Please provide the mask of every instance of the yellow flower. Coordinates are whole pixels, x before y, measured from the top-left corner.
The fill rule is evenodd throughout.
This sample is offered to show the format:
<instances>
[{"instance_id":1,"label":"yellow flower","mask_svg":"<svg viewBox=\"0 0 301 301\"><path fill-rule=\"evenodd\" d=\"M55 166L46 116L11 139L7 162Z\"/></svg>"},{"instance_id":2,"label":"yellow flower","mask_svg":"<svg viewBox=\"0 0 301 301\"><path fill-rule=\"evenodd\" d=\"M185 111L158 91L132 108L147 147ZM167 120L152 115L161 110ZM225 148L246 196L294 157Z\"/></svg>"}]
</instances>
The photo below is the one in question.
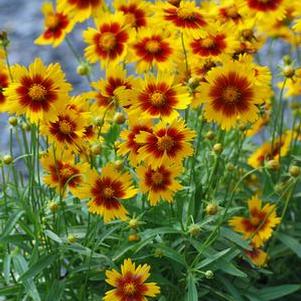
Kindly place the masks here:
<instances>
[{"instance_id":1,"label":"yellow flower","mask_svg":"<svg viewBox=\"0 0 301 301\"><path fill-rule=\"evenodd\" d=\"M236 216L230 219L229 224L236 232L242 233L245 239L250 239L256 248L261 247L271 236L274 228L280 223L281 219L277 217L276 210L276 205L272 205L268 203L262 207L262 201L254 196L248 201L249 217Z\"/></svg>"},{"instance_id":2,"label":"yellow flower","mask_svg":"<svg viewBox=\"0 0 301 301\"><path fill-rule=\"evenodd\" d=\"M261 267L265 266L268 259L268 255L266 252L259 248L253 247L255 246L251 244L252 250L245 250L245 253L249 259L250 259L253 264L259 267Z\"/></svg>"},{"instance_id":3,"label":"yellow flower","mask_svg":"<svg viewBox=\"0 0 301 301\"><path fill-rule=\"evenodd\" d=\"M82 199L88 198L92 199L88 203L88 208L89 212L102 216L103 216L104 222L107 223L116 218L123 220L126 220L127 216L127 211L121 203L120 200L127 199L134 197L138 191L132 185L131 177L128 172L122 173L116 170L113 164L110 163L103 167L100 174L93 170L86 173L86 177L84 183L79 187L73 191L74 195Z\"/></svg>"},{"instance_id":4,"label":"yellow flower","mask_svg":"<svg viewBox=\"0 0 301 301\"><path fill-rule=\"evenodd\" d=\"M28 68L18 65L13 66L11 69L14 82L9 85L9 87L4 90L4 94L7 98L6 104L3 109L9 113L19 115L25 114L30 121L34 123L41 121L53 120L56 116L58 110L66 105L68 97L68 93L71 89L71 85L65 81L65 76L59 64L51 64L45 67L41 59L37 58Z\"/></svg>"},{"instance_id":5,"label":"yellow flower","mask_svg":"<svg viewBox=\"0 0 301 301\"><path fill-rule=\"evenodd\" d=\"M145 297L156 297L160 293L160 289L155 282L145 283L145 281L150 277L150 266L146 264L140 265L136 268L135 263L132 262L131 259L126 259L121 267L121 274L115 270L106 270L106 282L115 288L115 289L108 291L102 301L110 301L141 300L145 301L148 299Z\"/></svg>"},{"instance_id":6,"label":"yellow flower","mask_svg":"<svg viewBox=\"0 0 301 301\"><path fill-rule=\"evenodd\" d=\"M41 45L51 45L54 47L56 47L62 43L66 35L71 32L75 24L69 17L69 16L58 10L56 12L54 9L52 3L48 2L44 2L42 6L42 12L45 18L44 25L44 30L43 34L38 37L35 41L36 44Z\"/></svg>"},{"instance_id":7,"label":"yellow flower","mask_svg":"<svg viewBox=\"0 0 301 301\"><path fill-rule=\"evenodd\" d=\"M151 205L154 206L158 204L162 200L172 204L175 192L176 192L182 189L182 186L177 182L175 178L179 176L183 170L182 166L176 165L162 165L155 169L149 166L141 166L137 167L136 171L138 175L139 179L139 183L140 189L142 193L148 193L148 199Z\"/></svg>"},{"instance_id":8,"label":"yellow flower","mask_svg":"<svg viewBox=\"0 0 301 301\"><path fill-rule=\"evenodd\" d=\"M91 17L91 16L96 17L100 15L102 15L104 7L105 4L103 0L58 0L57 3L58 9L63 12L71 15L75 22L82 22Z\"/></svg>"},{"instance_id":9,"label":"yellow flower","mask_svg":"<svg viewBox=\"0 0 301 301\"><path fill-rule=\"evenodd\" d=\"M152 133L143 131L136 135L135 142L142 144L138 151L138 161L143 161L150 165L151 167L156 168L166 163L170 163L181 164L183 159L193 154L193 149L191 145L191 141L196 136L195 132L186 127L183 119L175 120L172 123L168 124L162 121L155 126Z\"/></svg>"},{"instance_id":10,"label":"yellow flower","mask_svg":"<svg viewBox=\"0 0 301 301\"><path fill-rule=\"evenodd\" d=\"M130 106L128 110L129 115L140 116L143 118L160 118L166 121L171 121L179 116L178 110L185 110L191 102L191 98L188 89L183 85L175 82L174 76L167 73L159 72L157 76L151 75L145 75L145 79L140 81L140 85L138 88L131 90L124 90L120 91L119 95L123 96L124 99L128 98Z\"/></svg>"},{"instance_id":11,"label":"yellow flower","mask_svg":"<svg viewBox=\"0 0 301 301\"><path fill-rule=\"evenodd\" d=\"M10 82L9 73L7 68L4 63L0 61L0 112L3 112L5 108L6 98L3 91L4 91L4 89L8 87Z\"/></svg>"},{"instance_id":12,"label":"yellow flower","mask_svg":"<svg viewBox=\"0 0 301 301\"><path fill-rule=\"evenodd\" d=\"M199 95L200 101L204 103L204 116L209 121L215 121L224 129L228 130L234 126L238 120L242 123L253 122L258 118L259 108L256 106L264 102L266 95L266 87L260 83L257 79L252 65L237 61L227 60L223 66L213 68L207 73L206 78L207 82L202 82L198 88Z\"/></svg>"}]
</instances>

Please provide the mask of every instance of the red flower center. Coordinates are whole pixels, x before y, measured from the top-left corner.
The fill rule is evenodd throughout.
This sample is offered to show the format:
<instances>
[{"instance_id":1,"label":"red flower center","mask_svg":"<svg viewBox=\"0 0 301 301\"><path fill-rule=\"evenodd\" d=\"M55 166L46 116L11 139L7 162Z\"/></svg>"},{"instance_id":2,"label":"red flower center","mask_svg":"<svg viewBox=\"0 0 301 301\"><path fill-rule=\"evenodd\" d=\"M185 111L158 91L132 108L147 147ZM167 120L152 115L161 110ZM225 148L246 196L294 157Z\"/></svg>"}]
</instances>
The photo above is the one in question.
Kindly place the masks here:
<instances>
[{"instance_id":1,"label":"red flower center","mask_svg":"<svg viewBox=\"0 0 301 301\"><path fill-rule=\"evenodd\" d=\"M106 187L103 191L103 196L107 199L109 199L113 197L114 195L114 190L110 187Z\"/></svg>"},{"instance_id":2,"label":"red flower center","mask_svg":"<svg viewBox=\"0 0 301 301\"><path fill-rule=\"evenodd\" d=\"M59 25L60 20L58 16L54 14L51 14L47 15L47 16L45 20L45 25L47 28L54 29Z\"/></svg>"},{"instance_id":3,"label":"red flower center","mask_svg":"<svg viewBox=\"0 0 301 301\"><path fill-rule=\"evenodd\" d=\"M150 52L151 53L156 53L160 50L161 46L160 48L160 42L156 40L149 40L146 44L145 46L146 50Z\"/></svg>"},{"instance_id":4,"label":"red flower center","mask_svg":"<svg viewBox=\"0 0 301 301\"><path fill-rule=\"evenodd\" d=\"M209 37L204 38L206 39L201 40L201 43L202 47L207 48L212 48L216 47L216 43L213 37L207 36Z\"/></svg>"},{"instance_id":5,"label":"red flower center","mask_svg":"<svg viewBox=\"0 0 301 301\"><path fill-rule=\"evenodd\" d=\"M153 173L151 177L152 182L157 185L163 184L162 183L164 179L163 175L158 171L157 171Z\"/></svg>"},{"instance_id":6,"label":"red flower center","mask_svg":"<svg viewBox=\"0 0 301 301\"><path fill-rule=\"evenodd\" d=\"M151 96L150 98L151 104L157 107L159 107L163 106L166 102L166 98L164 94L160 92L154 92Z\"/></svg>"},{"instance_id":7,"label":"red flower center","mask_svg":"<svg viewBox=\"0 0 301 301\"><path fill-rule=\"evenodd\" d=\"M172 137L168 136L162 136L164 137L159 137L158 140L157 144L159 151L167 151L167 152L171 150L175 144L175 142Z\"/></svg>"},{"instance_id":8,"label":"red flower center","mask_svg":"<svg viewBox=\"0 0 301 301\"><path fill-rule=\"evenodd\" d=\"M222 97L223 97L225 102L234 103L239 102L241 95L241 93L237 87L233 86L228 86L222 93Z\"/></svg>"},{"instance_id":9,"label":"red flower center","mask_svg":"<svg viewBox=\"0 0 301 301\"><path fill-rule=\"evenodd\" d=\"M68 0L68 2L72 5L76 6L79 9L86 9L91 6L94 7L99 6L101 4L101 0Z\"/></svg>"},{"instance_id":10,"label":"red flower center","mask_svg":"<svg viewBox=\"0 0 301 301\"><path fill-rule=\"evenodd\" d=\"M68 135L66 134L70 134L72 132L73 126L70 121L66 120L62 120L59 124L59 128L62 133Z\"/></svg>"},{"instance_id":11,"label":"red flower center","mask_svg":"<svg viewBox=\"0 0 301 301\"><path fill-rule=\"evenodd\" d=\"M100 47L101 47L107 51L112 50L116 45L116 38L114 34L110 32L106 32L102 34L99 40L99 43Z\"/></svg>"},{"instance_id":12,"label":"red flower center","mask_svg":"<svg viewBox=\"0 0 301 301\"><path fill-rule=\"evenodd\" d=\"M45 99L46 94L47 96L47 91L45 87L41 84L34 84L29 88L28 93L28 94L31 99L35 101L44 101Z\"/></svg>"},{"instance_id":13,"label":"red flower center","mask_svg":"<svg viewBox=\"0 0 301 301\"><path fill-rule=\"evenodd\" d=\"M125 295L130 296L131 296L135 295L136 291L136 287L134 283L135 282L129 282L125 284L124 287L124 291Z\"/></svg>"},{"instance_id":14,"label":"red flower center","mask_svg":"<svg viewBox=\"0 0 301 301\"><path fill-rule=\"evenodd\" d=\"M248 0L248 4L250 8L260 11L264 11L264 12L268 11L272 11L277 10L283 1L284 0Z\"/></svg>"}]
</instances>

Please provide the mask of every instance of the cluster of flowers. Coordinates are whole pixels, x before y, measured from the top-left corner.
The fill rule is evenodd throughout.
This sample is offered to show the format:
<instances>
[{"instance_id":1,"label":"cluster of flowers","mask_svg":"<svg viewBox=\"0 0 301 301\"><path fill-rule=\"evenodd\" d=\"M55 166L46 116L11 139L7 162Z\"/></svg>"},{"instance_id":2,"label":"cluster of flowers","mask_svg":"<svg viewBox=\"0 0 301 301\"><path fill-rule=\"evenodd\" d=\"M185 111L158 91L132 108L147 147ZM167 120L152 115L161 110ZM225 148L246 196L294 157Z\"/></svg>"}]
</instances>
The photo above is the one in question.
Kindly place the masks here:
<instances>
[{"instance_id":1,"label":"cluster of flowers","mask_svg":"<svg viewBox=\"0 0 301 301\"><path fill-rule=\"evenodd\" d=\"M85 45L84 58L77 72L90 80L90 91L74 96L70 96L72 88L58 63L46 66L38 57L28 68L19 65L7 66L4 61L5 53L0 53L0 111L24 117L39 129L47 149L40 160L46 174L44 182L55 190L62 199L68 192L82 200L89 200L87 204L89 212L102 216L105 224L114 219L126 220L129 216L122 200L133 198L139 192L147 195L150 205L155 206L161 201L172 203L176 192L182 189L179 178L184 172L183 159L194 155L193 140L197 133L188 127L189 110L196 110L200 122L215 123L226 131L239 127L245 127L247 136L253 136L264 128L270 121L272 91L270 70L256 63L254 56L270 37L277 37L297 46L301 38L301 2L297 0L240 0L206 1L198 5L195 1L175 0L154 3L136 0L115 0L112 8L101 0L57 0L56 7L46 1L42 9L45 19L44 33L34 41L40 45L51 45L55 48L64 41L77 23L93 17L95 25L83 31ZM230 225L247 239L251 239L253 250L248 253L257 265L263 265L266 260L266 253L260 249L271 236L273 229L281 220L276 214L275 205L267 204L262 208L261 201L256 196L249 201L250 218L235 217L230 220ZM107 271L108 283L118 288L107 293L105 300L145 300L145 296L156 296L160 289L153 283L144 284L149 275L148 265L135 267L131 260L126 260L122 268L122 275L115 271ZM288 152L293 140L299 139L299 132L287 131L263 145L250 156L248 163L253 168L259 168L268 160L277 160ZM114 124L125 124L119 138L112 147L113 151L106 161L114 161L117 155L122 159L128 158L131 172L136 174L139 188L135 188L132 174L124 171L118 162L105 164L100 155L105 136ZM301 94L301 70L294 70L289 62L286 69L284 85L288 96ZM95 82L90 79L91 66L97 63L105 70L105 78ZM127 74L127 67L135 68L137 76Z\"/></svg>"}]
</instances>

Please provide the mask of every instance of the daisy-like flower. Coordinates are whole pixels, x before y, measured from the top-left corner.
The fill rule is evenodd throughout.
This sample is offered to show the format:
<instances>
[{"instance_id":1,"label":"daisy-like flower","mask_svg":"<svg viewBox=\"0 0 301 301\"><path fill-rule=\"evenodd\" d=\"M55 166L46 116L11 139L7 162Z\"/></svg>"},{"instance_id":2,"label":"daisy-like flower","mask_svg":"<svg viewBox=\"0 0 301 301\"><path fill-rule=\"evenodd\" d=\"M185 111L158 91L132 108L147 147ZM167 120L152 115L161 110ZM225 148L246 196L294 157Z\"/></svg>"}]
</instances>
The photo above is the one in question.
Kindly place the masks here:
<instances>
[{"instance_id":1,"label":"daisy-like flower","mask_svg":"<svg viewBox=\"0 0 301 301\"><path fill-rule=\"evenodd\" d=\"M71 15L75 22L82 22L88 19L92 16L95 17L101 15L103 11L104 5L104 1L102 0L59 0L57 1L58 5L58 9L63 12Z\"/></svg>"},{"instance_id":2,"label":"daisy-like flower","mask_svg":"<svg viewBox=\"0 0 301 301\"><path fill-rule=\"evenodd\" d=\"M264 162L270 160L279 160L280 157L283 157L288 153L291 141L293 137L293 134L289 131L280 136L276 138L273 143L271 142L267 142L260 146L255 152L251 154L248 160L248 164L254 168L258 168L264 165Z\"/></svg>"},{"instance_id":3,"label":"daisy-like flower","mask_svg":"<svg viewBox=\"0 0 301 301\"><path fill-rule=\"evenodd\" d=\"M277 217L276 210L276 206L268 203L262 207L262 201L258 198L254 196L248 202L249 217L236 216L230 219L229 224L235 231L243 234L244 239L251 239L255 247L258 248L264 245L264 244L271 236L274 228L280 223L281 219Z\"/></svg>"},{"instance_id":4,"label":"daisy-like flower","mask_svg":"<svg viewBox=\"0 0 301 301\"><path fill-rule=\"evenodd\" d=\"M246 255L254 265L260 267L265 266L268 259L268 255L266 252L259 248L254 247L254 246L255 245L251 244L252 249L250 250L245 250L245 253Z\"/></svg>"},{"instance_id":5,"label":"daisy-like flower","mask_svg":"<svg viewBox=\"0 0 301 301\"><path fill-rule=\"evenodd\" d=\"M84 115L76 113L74 110L66 109L60 113L51 121L42 124L41 129L42 134L48 137L49 141L55 145L63 149L68 148L71 150L78 151L83 141L82 137L84 136L85 128L86 130L87 121Z\"/></svg>"},{"instance_id":6,"label":"daisy-like flower","mask_svg":"<svg viewBox=\"0 0 301 301\"><path fill-rule=\"evenodd\" d=\"M222 23L233 22L236 24L242 22L244 15L243 17L240 11L241 7L241 4L234 0L223 0L221 4L220 5L216 5L216 9L214 11L215 14L217 14L216 18Z\"/></svg>"},{"instance_id":7,"label":"daisy-like flower","mask_svg":"<svg viewBox=\"0 0 301 301\"><path fill-rule=\"evenodd\" d=\"M3 93L4 89L8 87L10 81L9 76L8 70L7 69L5 65L0 60L0 112L2 112L4 111L3 108L4 107L6 102L6 98Z\"/></svg>"},{"instance_id":8,"label":"daisy-like flower","mask_svg":"<svg viewBox=\"0 0 301 301\"><path fill-rule=\"evenodd\" d=\"M62 195L65 191L69 190L71 191L83 182L83 176L89 168L89 163L81 163L75 164L74 160L74 156L71 152L67 151L59 152L50 151L40 159L41 163L47 175L44 176L44 182L51 187L55 189L58 193Z\"/></svg>"},{"instance_id":9,"label":"daisy-like flower","mask_svg":"<svg viewBox=\"0 0 301 301\"><path fill-rule=\"evenodd\" d=\"M148 18L153 12L153 8L151 3L145 1L137 0L114 0L114 6L117 12L118 11L122 11L125 16L126 21L125 22L131 26L137 29L144 27L148 25Z\"/></svg>"},{"instance_id":10,"label":"daisy-like flower","mask_svg":"<svg viewBox=\"0 0 301 301\"><path fill-rule=\"evenodd\" d=\"M124 98L128 98L132 101L129 102L131 105L129 109L129 115L133 114L134 115L138 114L144 118L160 118L167 121L171 121L179 116L179 112L177 110L185 110L191 102L191 98L188 90L184 85L175 82L175 76L165 73L159 72L156 78L153 74L145 75L144 81L141 79L139 88L130 91L122 90L119 94L124 96Z\"/></svg>"},{"instance_id":11,"label":"daisy-like flower","mask_svg":"<svg viewBox=\"0 0 301 301\"><path fill-rule=\"evenodd\" d=\"M102 301L147 301L147 297L156 297L160 293L160 289L155 282L145 283L145 281L150 277L150 266L146 264L140 265L136 268L135 263L132 262L131 259L126 259L121 267L121 273L115 270L106 270L106 282L115 288L115 289L108 291Z\"/></svg>"},{"instance_id":12,"label":"daisy-like flower","mask_svg":"<svg viewBox=\"0 0 301 301\"><path fill-rule=\"evenodd\" d=\"M118 146L117 154L123 156L129 155L128 156L129 160L132 166L137 166L138 162L137 158L139 149L143 144L137 143L135 140L137 135L141 132L152 132L152 121L147 119L139 120L133 116L134 117L129 117L129 127L127 130L123 130L120 134L120 137L123 141Z\"/></svg>"},{"instance_id":13,"label":"daisy-like flower","mask_svg":"<svg viewBox=\"0 0 301 301\"><path fill-rule=\"evenodd\" d=\"M208 19L207 21L202 10L198 7L196 7L195 1L187 1L181 0L178 7L177 7L168 2L161 3L157 6L159 7L158 16L166 22L170 26L175 30L187 31L189 33L199 36L205 33L205 28L208 24Z\"/></svg>"},{"instance_id":14,"label":"daisy-like flower","mask_svg":"<svg viewBox=\"0 0 301 301\"><path fill-rule=\"evenodd\" d=\"M44 30L43 34L38 37L35 41L36 44L41 45L51 45L54 47L56 47L62 43L66 35L71 32L74 26L74 22L70 20L69 16L62 12L54 10L52 3L48 2L44 2L42 6L42 12L45 18L44 25Z\"/></svg>"},{"instance_id":15,"label":"daisy-like flower","mask_svg":"<svg viewBox=\"0 0 301 301\"><path fill-rule=\"evenodd\" d=\"M99 174L95 171L88 172L84 183L74 191L74 194L81 199L89 198L91 199L88 203L88 208L89 212L102 216L103 216L104 222L107 223L116 218L123 220L126 220L127 216L127 211L121 203L120 200L127 199L134 197L137 193L137 189L132 186L132 180L130 175L128 172L122 173L116 170L115 166L110 163L101 169L101 174Z\"/></svg>"},{"instance_id":16,"label":"daisy-like flower","mask_svg":"<svg viewBox=\"0 0 301 301\"><path fill-rule=\"evenodd\" d=\"M211 58L216 60L221 58L221 56L226 54L231 55L235 53L235 51L239 46L239 42L235 38L235 27L225 24L223 25L214 25L207 27L206 31L206 35L201 37L197 37L189 36L188 39L187 47L191 54L201 58L205 59Z\"/></svg>"},{"instance_id":17,"label":"daisy-like flower","mask_svg":"<svg viewBox=\"0 0 301 301\"><path fill-rule=\"evenodd\" d=\"M90 27L84 31L83 35L84 41L89 45L85 49L85 56L88 62L93 63L100 61L102 67L104 68L110 64L116 64L125 59L127 52L127 45L130 40L130 36L133 36L134 32L129 29L129 25L125 26L125 17L122 12L118 12L114 14L107 13L100 18L95 19L96 29Z\"/></svg>"},{"instance_id":18,"label":"daisy-like flower","mask_svg":"<svg viewBox=\"0 0 301 301\"><path fill-rule=\"evenodd\" d=\"M184 158L193 155L193 149L190 143L195 136L195 132L187 128L183 120L182 119L178 119L169 124L163 121L159 122L154 128L152 133L146 132L141 132L136 136L135 141L144 145L139 148L137 161L143 161L150 165L151 167L156 168L164 164L175 163L180 165Z\"/></svg>"},{"instance_id":19,"label":"daisy-like flower","mask_svg":"<svg viewBox=\"0 0 301 301\"><path fill-rule=\"evenodd\" d=\"M228 130L235 125L238 119L242 123L253 122L258 118L259 108L256 106L264 102L266 95L266 87L257 81L252 65L242 63L242 62L228 60L230 61L225 61L223 66L217 67L209 71L206 76L207 82L202 82L198 88L200 100L204 103L204 115L208 121L214 121L221 125L222 128Z\"/></svg>"},{"instance_id":20,"label":"daisy-like flower","mask_svg":"<svg viewBox=\"0 0 301 301\"><path fill-rule=\"evenodd\" d=\"M175 40L171 34L166 30L159 29L153 26L147 26L149 27L140 29L135 40L131 45L129 54L128 58L130 62L136 62L136 69L137 73L143 73L150 70L151 68L155 67L162 71L171 70L173 65L174 59L176 54L177 44Z\"/></svg>"},{"instance_id":21,"label":"daisy-like flower","mask_svg":"<svg viewBox=\"0 0 301 301\"><path fill-rule=\"evenodd\" d=\"M120 65L112 67L109 66L106 70L106 78L102 79L97 82L93 82L91 85L95 90L86 94L90 98L94 99L95 103L91 107L91 111L96 111L100 113L100 114L106 111L113 113L115 112L116 108L118 108L120 104L127 102L120 98L120 94L117 93L118 90L126 91L130 90L138 86L137 81L133 76L127 76L127 71Z\"/></svg>"},{"instance_id":22,"label":"daisy-like flower","mask_svg":"<svg viewBox=\"0 0 301 301\"><path fill-rule=\"evenodd\" d=\"M178 165L163 165L155 169L149 166L140 166L136 169L139 179L139 183L140 189L142 193L148 193L148 199L151 205L154 206L158 204L162 200L172 204L175 192L176 192L182 189L182 187L175 178L179 176L183 170L182 166Z\"/></svg>"},{"instance_id":23,"label":"daisy-like flower","mask_svg":"<svg viewBox=\"0 0 301 301\"><path fill-rule=\"evenodd\" d=\"M11 68L12 74L14 81L5 89L3 94L7 99L4 110L9 113L19 115L25 114L26 116L31 122L36 123L40 121L54 120L60 107L65 106L68 93L71 89L71 85L65 81L65 76L59 64L51 64L47 66L44 65L41 59L37 58L29 67L28 69L20 65L16 65Z\"/></svg>"}]
</instances>

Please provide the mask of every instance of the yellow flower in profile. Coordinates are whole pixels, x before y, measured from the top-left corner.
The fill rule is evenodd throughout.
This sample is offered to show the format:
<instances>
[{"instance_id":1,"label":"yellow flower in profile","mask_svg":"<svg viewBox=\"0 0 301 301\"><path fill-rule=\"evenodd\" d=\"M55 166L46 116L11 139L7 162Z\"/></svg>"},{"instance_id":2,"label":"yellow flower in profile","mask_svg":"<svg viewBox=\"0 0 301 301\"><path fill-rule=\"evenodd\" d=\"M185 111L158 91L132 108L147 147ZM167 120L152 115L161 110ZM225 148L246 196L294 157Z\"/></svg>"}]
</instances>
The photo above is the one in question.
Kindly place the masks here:
<instances>
[{"instance_id":1,"label":"yellow flower in profile","mask_svg":"<svg viewBox=\"0 0 301 301\"><path fill-rule=\"evenodd\" d=\"M229 224L235 231L243 234L244 239L250 239L256 248L263 246L264 244L271 236L274 228L280 223L281 219L277 217L276 210L276 206L268 203L262 207L262 201L258 197L254 196L248 201L249 217L235 216L229 220Z\"/></svg>"},{"instance_id":2,"label":"yellow flower in profile","mask_svg":"<svg viewBox=\"0 0 301 301\"><path fill-rule=\"evenodd\" d=\"M209 121L215 121L224 129L228 130L235 126L238 120L242 123L254 122L258 117L259 110L257 105L264 102L266 95L266 87L257 81L252 65L243 63L238 61L233 61L229 60L224 62L223 66L213 68L207 73L206 78L207 82L202 82L197 89L200 102L204 103L204 116Z\"/></svg>"},{"instance_id":3,"label":"yellow flower in profile","mask_svg":"<svg viewBox=\"0 0 301 301\"><path fill-rule=\"evenodd\" d=\"M246 255L251 261L255 266L262 267L266 265L268 259L268 255L266 252L259 248L254 247L254 246L255 245L251 244L252 249L250 250L245 250L245 253Z\"/></svg>"},{"instance_id":4,"label":"yellow flower in profile","mask_svg":"<svg viewBox=\"0 0 301 301\"><path fill-rule=\"evenodd\" d=\"M143 73L149 71L153 68L157 68L158 70L163 71L172 70L174 65L174 61L177 54L178 49L180 49L178 44L175 38L171 35L169 31L165 29L159 28L153 24L152 24L146 28L142 28L138 31L136 39L130 45L129 53L128 58L129 62L136 63L136 69L137 73Z\"/></svg>"},{"instance_id":5,"label":"yellow flower in profile","mask_svg":"<svg viewBox=\"0 0 301 301\"><path fill-rule=\"evenodd\" d=\"M96 28L89 28L83 32L83 36L84 40L89 46L85 48L85 56L88 62L93 63L100 62L102 67L104 68L110 64L116 64L124 60L127 54L127 49L130 38L133 38L134 32L133 30L129 30L130 26L125 24L125 16L120 12L114 14L106 13L101 17L95 19Z\"/></svg>"},{"instance_id":6,"label":"yellow flower in profile","mask_svg":"<svg viewBox=\"0 0 301 301\"><path fill-rule=\"evenodd\" d=\"M239 2L235 0L222 0L220 4L216 4L214 8L213 13L217 20L221 22L222 24L227 23L233 24L233 23L237 25L245 21L245 16L241 14L241 9L242 5L240 1Z\"/></svg>"},{"instance_id":7,"label":"yellow flower in profile","mask_svg":"<svg viewBox=\"0 0 301 301\"><path fill-rule=\"evenodd\" d=\"M72 194L73 189L80 185L83 181L83 177L86 172L89 168L89 163L75 163L75 159L73 154L69 151L62 151L59 149L56 151L50 151L40 159L41 163L46 173L44 177L44 182L48 185L53 188L62 196L68 189Z\"/></svg>"},{"instance_id":8,"label":"yellow flower in profile","mask_svg":"<svg viewBox=\"0 0 301 301\"><path fill-rule=\"evenodd\" d=\"M132 301L136 300L147 301L147 297L156 297L160 293L160 289L155 282L144 283L149 278L150 274L150 266L146 264L137 266L129 259L125 259L123 265L121 265L121 273L113 269L106 271L106 282L115 288L115 289L108 291L102 301Z\"/></svg>"},{"instance_id":9,"label":"yellow flower in profile","mask_svg":"<svg viewBox=\"0 0 301 301\"><path fill-rule=\"evenodd\" d=\"M270 120L270 114L266 113L264 115L260 116L260 118L253 124L252 124L251 128L246 131L246 137L250 137L256 135L258 133L269 124Z\"/></svg>"},{"instance_id":10,"label":"yellow flower in profile","mask_svg":"<svg viewBox=\"0 0 301 301\"><path fill-rule=\"evenodd\" d=\"M104 7L105 4L103 0L57 0L57 4L58 10L62 11L67 14L71 15L75 22L82 22L91 17L96 17L100 15L102 15Z\"/></svg>"},{"instance_id":11,"label":"yellow flower in profile","mask_svg":"<svg viewBox=\"0 0 301 301\"><path fill-rule=\"evenodd\" d=\"M273 143L271 142L267 142L262 145L249 156L248 160L248 164L254 168L258 168L264 165L264 162L270 160L278 160L280 156L281 157L286 156L289 150L290 144L293 137L291 133L288 131L281 136L276 138Z\"/></svg>"},{"instance_id":12,"label":"yellow flower in profile","mask_svg":"<svg viewBox=\"0 0 301 301\"><path fill-rule=\"evenodd\" d=\"M49 2L45 2L42 6L42 12L45 18L44 25L44 32L35 40L35 44L42 45L51 45L54 47L56 47L62 43L66 35L71 32L75 24L69 17L69 16L60 11L54 11L53 4Z\"/></svg>"},{"instance_id":13,"label":"yellow flower in profile","mask_svg":"<svg viewBox=\"0 0 301 301\"><path fill-rule=\"evenodd\" d=\"M196 134L194 131L187 128L183 120L178 118L169 124L163 121L159 122L153 129L152 133L143 131L136 135L135 142L142 144L138 151L138 155L137 157L138 161L143 161L150 165L151 167L156 168L164 164L174 163L177 164L181 164L183 159L193 154L193 150L191 143Z\"/></svg>"},{"instance_id":14,"label":"yellow flower in profile","mask_svg":"<svg viewBox=\"0 0 301 301\"><path fill-rule=\"evenodd\" d=\"M48 138L50 143L52 143L59 148L63 149L67 148L74 151L78 152L80 148L83 143L83 138L86 128L87 124L87 120L84 114L79 114L73 110L69 109L61 111L53 120L42 124L41 127L41 133Z\"/></svg>"},{"instance_id":15,"label":"yellow flower in profile","mask_svg":"<svg viewBox=\"0 0 301 301\"><path fill-rule=\"evenodd\" d=\"M93 170L86 173L86 177L84 183L74 191L74 195L82 199L90 198L91 199L88 203L88 208L89 212L102 216L105 223L107 223L116 218L123 220L126 220L127 216L127 211L121 203L120 200L127 199L134 197L137 193L137 189L132 186L132 180L130 174L127 172L123 173L118 171L112 163L110 163L103 167L100 174Z\"/></svg>"},{"instance_id":16,"label":"yellow flower in profile","mask_svg":"<svg viewBox=\"0 0 301 301\"><path fill-rule=\"evenodd\" d=\"M4 89L8 87L10 82L9 73L7 68L4 63L0 61L0 112L3 112L5 108L6 98L6 97L4 94Z\"/></svg>"},{"instance_id":17,"label":"yellow flower in profile","mask_svg":"<svg viewBox=\"0 0 301 301\"><path fill-rule=\"evenodd\" d=\"M186 86L175 82L175 76L167 73L160 72L155 76L151 74L145 76L145 78L140 80L140 85L136 89L130 90L124 90L120 91L119 95L123 96L124 99L128 98L130 106L128 110L129 115L141 116L141 118L160 118L166 121L171 121L179 116L178 110L183 110L187 108L191 102L192 99Z\"/></svg>"},{"instance_id":18,"label":"yellow flower in profile","mask_svg":"<svg viewBox=\"0 0 301 301\"><path fill-rule=\"evenodd\" d=\"M120 133L120 137L123 141L119 144L117 152L118 155L124 156L128 155L129 160L132 166L137 166L138 164L138 155L140 147L144 145L135 141L137 135L141 132L152 132L152 123L150 119L144 119L140 120L135 117L137 116L130 116L129 119L128 124L129 128L124 130Z\"/></svg>"},{"instance_id":19,"label":"yellow flower in profile","mask_svg":"<svg viewBox=\"0 0 301 301\"><path fill-rule=\"evenodd\" d=\"M66 105L68 98L68 94L71 89L71 85L65 81L65 76L59 64L51 64L47 66L44 65L41 59L37 58L29 67L28 69L23 66L17 65L12 66L11 70L14 81L5 89L3 94L7 99L4 110L11 114L21 115L24 114L31 122L36 123L40 121L45 122L45 121L55 119L58 110Z\"/></svg>"},{"instance_id":20,"label":"yellow flower in profile","mask_svg":"<svg viewBox=\"0 0 301 301\"><path fill-rule=\"evenodd\" d=\"M175 178L179 176L183 170L182 166L178 165L163 165L155 169L149 166L141 166L137 167L136 171L138 175L139 179L139 183L140 189L142 193L147 193L149 202L151 206L155 206L162 200L172 204L175 192L176 192L182 189L182 187Z\"/></svg>"},{"instance_id":21,"label":"yellow flower in profile","mask_svg":"<svg viewBox=\"0 0 301 301\"><path fill-rule=\"evenodd\" d=\"M139 29L139 28L148 26L149 21L148 19L153 13L153 4L149 2L141 0L114 0L113 4L116 10L122 12L125 16L126 24L128 24L132 27Z\"/></svg>"}]
</instances>

